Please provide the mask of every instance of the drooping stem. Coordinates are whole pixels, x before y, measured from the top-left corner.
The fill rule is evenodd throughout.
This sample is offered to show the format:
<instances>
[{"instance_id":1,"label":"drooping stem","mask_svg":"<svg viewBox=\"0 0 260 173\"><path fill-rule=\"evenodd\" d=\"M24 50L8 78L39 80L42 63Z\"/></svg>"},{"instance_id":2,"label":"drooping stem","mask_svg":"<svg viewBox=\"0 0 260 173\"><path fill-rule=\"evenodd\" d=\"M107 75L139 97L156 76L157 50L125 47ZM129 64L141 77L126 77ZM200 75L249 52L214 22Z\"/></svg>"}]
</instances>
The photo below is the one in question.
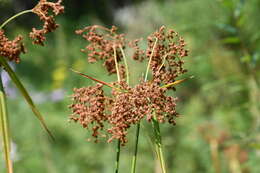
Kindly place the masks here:
<instances>
[{"instance_id":1,"label":"drooping stem","mask_svg":"<svg viewBox=\"0 0 260 173\"><path fill-rule=\"evenodd\" d=\"M124 61L126 72L126 81L128 85L129 83L129 71L127 62L125 54L123 49L121 45L120 44L120 48Z\"/></svg>"},{"instance_id":2,"label":"drooping stem","mask_svg":"<svg viewBox=\"0 0 260 173\"><path fill-rule=\"evenodd\" d=\"M5 95L4 86L3 88L1 73L0 74L0 123L3 140L3 149L5 157L6 163L7 172L9 173L13 173L13 166L12 161L10 155L11 148L10 145L10 134L8 118L7 113L6 97Z\"/></svg>"},{"instance_id":3,"label":"drooping stem","mask_svg":"<svg viewBox=\"0 0 260 173\"><path fill-rule=\"evenodd\" d=\"M118 173L119 171L119 167L120 153L120 149L121 143L119 138L118 140L116 152L116 162L115 169L115 173ZM120 76L118 64L117 59L116 50L115 46L113 46L114 54L114 58L116 69L118 81L120 84L121 79L120 81Z\"/></svg>"},{"instance_id":4,"label":"drooping stem","mask_svg":"<svg viewBox=\"0 0 260 173\"><path fill-rule=\"evenodd\" d=\"M140 121L137 125L136 130L136 134L135 145L134 154L132 160L132 166L131 173L135 173L136 168L136 164L138 151L139 135L140 131ZM145 76L145 77L144 81L146 82L147 81L150 65L154 52L154 50L156 46L158 39L159 38L156 38L151 54L149 58L149 60L146 71Z\"/></svg>"},{"instance_id":5,"label":"drooping stem","mask_svg":"<svg viewBox=\"0 0 260 173\"><path fill-rule=\"evenodd\" d=\"M161 136L160 127L158 122L155 117L153 117L152 122L153 129L155 138L155 143L156 153L158 158L160 162L161 170L162 168L162 173L166 173L166 168L163 154L162 147L162 143Z\"/></svg>"},{"instance_id":6,"label":"drooping stem","mask_svg":"<svg viewBox=\"0 0 260 173\"><path fill-rule=\"evenodd\" d=\"M33 11L31 8L30 10L26 10L18 13L6 20L0 27L1 30L6 24L7 24L14 19L24 14L33 12Z\"/></svg>"}]
</instances>

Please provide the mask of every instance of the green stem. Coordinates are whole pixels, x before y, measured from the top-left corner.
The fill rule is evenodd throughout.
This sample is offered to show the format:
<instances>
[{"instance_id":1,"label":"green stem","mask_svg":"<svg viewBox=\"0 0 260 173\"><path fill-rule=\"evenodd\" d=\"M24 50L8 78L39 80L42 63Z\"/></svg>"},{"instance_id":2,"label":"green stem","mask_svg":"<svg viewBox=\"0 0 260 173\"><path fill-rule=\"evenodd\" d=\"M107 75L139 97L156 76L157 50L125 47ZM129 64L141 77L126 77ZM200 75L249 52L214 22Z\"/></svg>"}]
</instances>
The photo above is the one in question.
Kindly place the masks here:
<instances>
[{"instance_id":1,"label":"green stem","mask_svg":"<svg viewBox=\"0 0 260 173\"><path fill-rule=\"evenodd\" d=\"M134 154L132 160L132 164L131 173L135 173L136 168L136 164L138 149L139 135L140 127L140 123L138 123L137 126L136 132L135 147Z\"/></svg>"},{"instance_id":2,"label":"green stem","mask_svg":"<svg viewBox=\"0 0 260 173\"><path fill-rule=\"evenodd\" d=\"M127 62L125 54L123 49L121 45L120 44L120 49L123 56L125 66L126 70L126 81L129 85L129 71Z\"/></svg>"},{"instance_id":3,"label":"green stem","mask_svg":"<svg viewBox=\"0 0 260 173\"><path fill-rule=\"evenodd\" d=\"M117 152L116 157L116 162L115 169L115 173L118 173L119 172L119 168L120 154L120 148L121 144L120 140L118 140L116 154Z\"/></svg>"},{"instance_id":4,"label":"green stem","mask_svg":"<svg viewBox=\"0 0 260 173\"><path fill-rule=\"evenodd\" d=\"M24 14L29 13L34 11L31 9L30 10L26 10L16 14L5 21L0 27L1 30L6 24L7 24L14 19Z\"/></svg>"},{"instance_id":5,"label":"green stem","mask_svg":"<svg viewBox=\"0 0 260 173\"><path fill-rule=\"evenodd\" d=\"M119 168L120 152L120 147L121 143L119 138L118 141L116 152L117 153L116 156L116 162L115 169L115 173L118 173L119 172ZM113 46L114 54L114 58L117 74L118 81L120 84L120 75L118 65L116 54L116 50L115 46Z\"/></svg>"},{"instance_id":6,"label":"green stem","mask_svg":"<svg viewBox=\"0 0 260 173\"><path fill-rule=\"evenodd\" d=\"M162 147L162 142L161 138L160 127L158 122L155 117L152 119L152 123L154 132L155 140L156 152L158 159L159 159L162 171L162 173L166 173L166 168L163 154Z\"/></svg>"},{"instance_id":7,"label":"green stem","mask_svg":"<svg viewBox=\"0 0 260 173\"><path fill-rule=\"evenodd\" d=\"M3 149L5 157L6 163L7 172L9 173L13 173L13 166L12 161L10 155L11 148L10 145L10 134L8 118L7 111L6 98L4 88L2 82L2 78L0 73L0 119L1 129L3 140Z\"/></svg>"},{"instance_id":8,"label":"green stem","mask_svg":"<svg viewBox=\"0 0 260 173\"><path fill-rule=\"evenodd\" d=\"M136 132L135 147L134 153L132 161L132 166L131 173L135 173L136 167L136 163L138 151L139 134L140 132L140 121L137 125ZM158 39L159 38L156 38L152 51L151 56L150 54L149 61L147 67L144 81L146 82L147 80L149 71L150 65L154 52Z\"/></svg>"}]
</instances>

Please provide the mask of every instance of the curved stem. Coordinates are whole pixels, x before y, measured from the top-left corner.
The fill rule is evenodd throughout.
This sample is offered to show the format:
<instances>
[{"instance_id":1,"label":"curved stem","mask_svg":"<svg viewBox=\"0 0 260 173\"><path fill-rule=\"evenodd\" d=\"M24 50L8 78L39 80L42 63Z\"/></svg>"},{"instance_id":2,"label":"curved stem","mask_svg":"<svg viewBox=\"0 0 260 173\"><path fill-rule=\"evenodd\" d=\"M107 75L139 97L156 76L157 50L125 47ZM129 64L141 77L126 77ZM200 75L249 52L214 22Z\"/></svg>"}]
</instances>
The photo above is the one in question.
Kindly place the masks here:
<instances>
[{"instance_id":1,"label":"curved stem","mask_svg":"<svg viewBox=\"0 0 260 173\"><path fill-rule=\"evenodd\" d=\"M16 14L16 15L13 16L6 20L0 27L1 30L6 24L7 24L14 19L24 14L28 13L33 12L31 8L30 10L26 10Z\"/></svg>"}]
</instances>

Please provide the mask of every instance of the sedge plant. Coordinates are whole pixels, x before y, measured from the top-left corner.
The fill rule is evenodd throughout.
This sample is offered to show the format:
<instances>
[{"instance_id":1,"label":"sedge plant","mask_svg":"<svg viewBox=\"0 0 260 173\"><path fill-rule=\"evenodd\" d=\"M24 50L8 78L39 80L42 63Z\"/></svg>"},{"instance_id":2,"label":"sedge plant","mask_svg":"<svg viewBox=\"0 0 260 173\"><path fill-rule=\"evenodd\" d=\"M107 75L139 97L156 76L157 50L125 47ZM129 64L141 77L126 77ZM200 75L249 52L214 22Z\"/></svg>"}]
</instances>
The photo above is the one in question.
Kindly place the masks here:
<instances>
[{"instance_id":1,"label":"sedge plant","mask_svg":"<svg viewBox=\"0 0 260 173\"><path fill-rule=\"evenodd\" d=\"M29 37L33 40L33 44L37 44L43 46L46 39L45 36L46 34L55 30L58 26L55 21L54 16L58 15L64 12L64 8L61 4L61 0L56 1L58 2L49 2L46 0L40 0L36 6L32 9L23 11L11 17L4 22L0 26L0 64L1 72L6 71L10 78L26 101L34 114L39 120L44 129L45 129L52 139L54 139L53 135L48 128L44 120L42 115L36 107L28 92L22 83L17 75L13 70L9 64L9 62L20 63L20 55L27 52L23 42L23 37L19 34L14 40L10 40L6 35L5 30L6 25L18 17L29 13L33 13L37 15L43 23L43 25L41 29L32 28L32 32L30 32ZM3 145L3 149L6 163L6 169L8 173L13 173L13 164L10 155L11 148L10 143L11 139L8 118L8 114L6 100L6 96L1 76L0 77L0 122Z\"/></svg>"},{"instance_id":2,"label":"sedge plant","mask_svg":"<svg viewBox=\"0 0 260 173\"><path fill-rule=\"evenodd\" d=\"M177 80L178 77L187 72L183 67L184 59L189 53L185 48L186 43L182 37L176 32L163 26L160 29L148 36L146 50L141 49L139 45L140 39L130 41L126 39L124 34L118 34L117 28L113 25L110 29L99 25L92 25L76 31L76 34L81 35L88 43L86 47L81 51L87 54L88 62L93 63L98 61L102 61L104 67L107 71L109 76L115 74L117 77L117 81L108 82L99 80L81 72L71 69L76 73L86 78L96 82L96 86L88 86L80 88L75 88L72 97L72 103L69 107L72 112L70 119L82 125L82 127L87 129L92 130L92 139L97 143L102 137L108 142L117 141L116 163L115 172L119 172L120 147L126 145L128 141L128 129L136 125L136 133L131 172L135 173L136 170L140 124L145 120L152 124L153 132L153 141L157 157L160 163L162 172L166 173L166 167L163 154L160 125L167 122L172 125L176 125L176 118L179 114L176 111L177 98L166 94L169 89L175 91L174 86L186 80L187 78ZM145 75L139 79L139 83L133 86L130 81L131 67L128 66L128 59L125 52L131 48L133 53L130 57L137 62L147 62ZM108 87L112 89L109 95L103 91L103 87Z\"/></svg>"}]
</instances>

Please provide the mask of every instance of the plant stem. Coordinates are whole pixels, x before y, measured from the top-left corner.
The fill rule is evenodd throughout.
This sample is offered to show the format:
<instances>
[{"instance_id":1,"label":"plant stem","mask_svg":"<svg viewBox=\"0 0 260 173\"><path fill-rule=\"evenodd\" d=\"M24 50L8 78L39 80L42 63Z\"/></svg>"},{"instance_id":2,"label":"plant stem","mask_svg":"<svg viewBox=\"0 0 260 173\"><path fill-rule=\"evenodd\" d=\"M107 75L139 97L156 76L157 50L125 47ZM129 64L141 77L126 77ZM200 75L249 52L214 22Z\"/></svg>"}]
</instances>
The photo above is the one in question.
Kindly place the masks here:
<instances>
[{"instance_id":1,"label":"plant stem","mask_svg":"<svg viewBox=\"0 0 260 173\"><path fill-rule=\"evenodd\" d=\"M117 153L116 156L116 162L115 169L115 173L118 173L119 172L119 168L120 152L120 147L121 143L119 138L118 141L116 152ZM114 54L114 58L117 74L118 81L120 84L121 79L120 81L120 75L118 65L117 59L116 50L115 46L113 46Z\"/></svg>"},{"instance_id":2,"label":"plant stem","mask_svg":"<svg viewBox=\"0 0 260 173\"><path fill-rule=\"evenodd\" d=\"M123 56L125 66L126 70L126 81L128 85L129 83L129 71L127 62L125 54L123 49L121 45L120 44L120 49Z\"/></svg>"},{"instance_id":3,"label":"plant stem","mask_svg":"<svg viewBox=\"0 0 260 173\"><path fill-rule=\"evenodd\" d=\"M162 173L166 173L166 168L163 154L162 147L161 135L160 131L160 127L158 122L155 117L152 120L152 124L154 132L156 148L156 152L158 159L159 159L162 171Z\"/></svg>"},{"instance_id":4,"label":"plant stem","mask_svg":"<svg viewBox=\"0 0 260 173\"><path fill-rule=\"evenodd\" d=\"M3 88L1 73L0 74L0 119L1 129L3 140L3 149L5 157L6 163L7 172L9 173L13 173L13 166L12 161L10 155L11 148L10 145L10 134L8 118L7 113L6 97L5 95L4 86Z\"/></svg>"},{"instance_id":5,"label":"plant stem","mask_svg":"<svg viewBox=\"0 0 260 173\"><path fill-rule=\"evenodd\" d=\"M118 65L116 53L116 49L114 45L113 47L114 53L114 58L117 75L118 81L119 83L121 81L120 78L119 68Z\"/></svg>"},{"instance_id":6,"label":"plant stem","mask_svg":"<svg viewBox=\"0 0 260 173\"><path fill-rule=\"evenodd\" d=\"M29 13L34 11L31 9L30 10L26 10L16 14L5 21L0 27L1 30L6 24L7 24L14 19L24 14Z\"/></svg>"},{"instance_id":7,"label":"plant stem","mask_svg":"<svg viewBox=\"0 0 260 173\"><path fill-rule=\"evenodd\" d=\"M135 173L136 168L136 164L138 151L139 133L140 133L140 121L137 125L136 132L135 147L134 153L132 161L132 166L131 173ZM152 51L151 56L150 54L149 61L147 67L144 81L146 82L148 77L148 73L149 71L150 65L154 52L154 50L156 46L158 39L159 38L156 38Z\"/></svg>"},{"instance_id":8,"label":"plant stem","mask_svg":"<svg viewBox=\"0 0 260 173\"><path fill-rule=\"evenodd\" d=\"M148 75L149 70L151 62L154 52L158 39L159 38L156 38L152 51L150 56L146 71L145 78L145 83L147 81Z\"/></svg>"},{"instance_id":9,"label":"plant stem","mask_svg":"<svg viewBox=\"0 0 260 173\"><path fill-rule=\"evenodd\" d=\"M135 173L136 168L136 164L138 149L139 135L140 127L140 123L138 123L137 126L136 132L135 147L134 154L132 160L132 164L131 173Z\"/></svg>"},{"instance_id":10,"label":"plant stem","mask_svg":"<svg viewBox=\"0 0 260 173\"><path fill-rule=\"evenodd\" d=\"M116 154L117 152L116 157L116 162L115 169L115 173L118 173L119 172L119 168L120 154L120 148L121 144L120 140L118 140Z\"/></svg>"}]
</instances>

